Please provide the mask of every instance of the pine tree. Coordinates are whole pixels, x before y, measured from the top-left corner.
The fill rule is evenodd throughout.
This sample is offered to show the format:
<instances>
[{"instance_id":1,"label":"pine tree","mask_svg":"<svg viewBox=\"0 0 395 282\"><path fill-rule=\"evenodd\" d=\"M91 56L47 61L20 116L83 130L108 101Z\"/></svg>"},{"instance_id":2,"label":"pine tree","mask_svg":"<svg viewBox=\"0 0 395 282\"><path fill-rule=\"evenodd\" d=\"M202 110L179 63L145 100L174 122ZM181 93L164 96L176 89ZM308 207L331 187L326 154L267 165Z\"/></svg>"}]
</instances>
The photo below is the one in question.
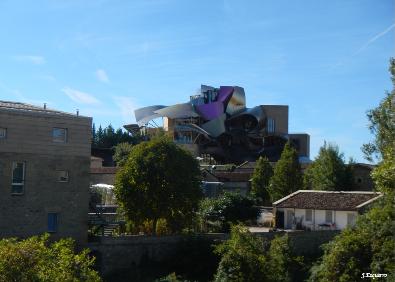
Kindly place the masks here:
<instances>
[{"instance_id":1,"label":"pine tree","mask_svg":"<svg viewBox=\"0 0 395 282\"><path fill-rule=\"evenodd\" d=\"M276 164L274 168L274 172L269 185L269 194L272 201L273 202L285 196L302 188L303 184L303 180L300 165L298 159L298 155L295 149L291 147L290 143L287 142L279 160Z\"/></svg>"},{"instance_id":2,"label":"pine tree","mask_svg":"<svg viewBox=\"0 0 395 282\"><path fill-rule=\"evenodd\" d=\"M270 179L273 174L273 169L269 161L266 157L261 157L257 160L252 179L252 183L251 192L253 196L257 199L258 203L263 204L270 204L270 196L268 191L269 187Z\"/></svg>"},{"instance_id":3,"label":"pine tree","mask_svg":"<svg viewBox=\"0 0 395 282\"><path fill-rule=\"evenodd\" d=\"M316 190L351 190L353 183L352 164L353 160L348 166L345 162L343 153L340 153L338 146L333 144L328 144L325 142L323 146L320 148L318 156L316 158L306 171L304 177L305 188Z\"/></svg>"}]
</instances>

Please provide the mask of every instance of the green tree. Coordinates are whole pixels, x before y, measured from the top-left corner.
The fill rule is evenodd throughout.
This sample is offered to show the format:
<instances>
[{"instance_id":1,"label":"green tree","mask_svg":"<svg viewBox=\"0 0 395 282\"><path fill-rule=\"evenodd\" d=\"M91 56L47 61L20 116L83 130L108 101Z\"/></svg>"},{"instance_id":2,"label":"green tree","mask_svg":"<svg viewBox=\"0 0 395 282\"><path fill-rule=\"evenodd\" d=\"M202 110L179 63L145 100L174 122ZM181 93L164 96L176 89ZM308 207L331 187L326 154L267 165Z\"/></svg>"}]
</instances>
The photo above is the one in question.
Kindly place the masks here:
<instances>
[{"instance_id":1,"label":"green tree","mask_svg":"<svg viewBox=\"0 0 395 282\"><path fill-rule=\"evenodd\" d=\"M395 187L395 137L389 124L389 117L394 118L394 109L393 105L389 108L387 103L381 103L379 107L369 112L386 113L385 115L378 115L372 120L371 116L368 112L368 117L371 121L371 125L376 128L373 132L376 136L375 148L374 152L381 155L382 160L372 173L376 189L384 192L384 196L365 214L359 217L355 227L346 229L325 247L325 252L322 260L311 269L310 281L357 281L361 279L362 273L388 274L387 281L395 281L395 238L394 229L395 215L394 211L395 201L394 193ZM394 61L392 58L391 63L393 78L394 82Z\"/></svg>"},{"instance_id":2,"label":"green tree","mask_svg":"<svg viewBox=\"0 0 395 282\"><path fill-rule=\"evenodd\" d=\"M132 151L133 145L125 142L123 143L119 143L119 144L115 146L115 152L113 158L117 165L118 166L123 166L126 162L131 151Z\"/></svg>"},{"instance_id":3,"label":"green tree","mask_svg":"<svg viewBox=\"0 0 395 282\"><path fill-rule=\"evenodd\" d=\"M302 189L303 185L303 180L300 165L298 159L298 155L295 149L291 147L290 143L287 142L279 160L276 164L274 168L274 172L269 185L269 191L270 197L273 202L289 194L298 190Z\"/></svg>"},{"instance_id":4,"label":"green tree","mask_svg":"<svg viewBox=\"0 0 395 282\"><path fill-rule=\"evenodd\" d=\"M170 229L174 232L181 230L185 225L190 224L195 213L198 207L198 203L202 196L199 164L191 154L181 148L165 137L160 138L155 138L150 141L141 143L133 147L129 157L125 164L118 172L116 176L114 191L118 201L129 220L138 223L148 220L152 220L152 230L155 235L157 223L160 218L165 219Z\"/></svg>"},{"instance_id":5,"label":"green tree","mask_svg":"<svg viewBox=\"0 0 395 282\"><path fill-rule=\"evenodd\" d=\"M89 251L85 250L77 254L74 251L74 242L70 239L64 239L50 244L48 243L49 235L31 237L25 240L18 240L14 238L0 240L0 281L4 282L13 281L29 282L32 281L46 281L50 282L55 281L101 281L97 272L92 269L95 259L88 256Z\"/></svg>"},{"instance_id":6,"label":"green tree","mask_svg":"<svg viewBox=\"0 0 395 282\"><path fill-rule=\"evenodd\" d=\"M302 272L305 270L303 263L303 257L298 257L294 255L292 250L290 241L287 234L282 236L277 236L271 241L269 249L267 253L267 264L266 268L267 272L267 281L279 282L298 281L303 281L304 276Z\"/></svg>"},{"instance_id":7,"label":"green tree","mask_svg":"<svg viewBox=\"0 0 395 282\"><path fill-rule=\"evenodd\" d=\"M252 195L256 198L259 203L264 204L270 204L270 197L268 192L270 180L273 174L273 169L269 161L266 157L261 157L257 160L252 179L252 184L251 191Z\"/></svg>"},{"instance_id":8,"label":"green tree","mask_svg":"<svg viewBox=\"0 0 395 282\"><path fill-rule=\"evenodd\" d=\"M255 207L253 199L244 196L238 193L231 193L227 192L216 198L208 198L204 200L200 203L199 214L201 218L204 222L210 222L219 223L220 227L220 231L224 232L228 232L230 228L231 223L245 222L249 220L256 220L259 212L259 209Z\"/></svg>"},{"instance_id":9,"label":"green tree","mask_svg":"<svg viewBox=\"0 0 395 282\"><path fill-rule=\"evenodd\" d=\"M343 153L340 153L337 145L332 144L328 144L325 142L323 146L319 150L319 154L305 172L304 177L304 181L306 189L321 190L351 190L353 184L352 161L348 166L345 162Z\"/></svg>"},{"instance_id":10,"label":"green tree","mask_svg":"<svg viewBox=\"0 0 395 282\"><path fill-rule=\"evenodd\" d=\"M367 115L370 122L369 128L372 134L373 133L375 137L374 141L363 145L362 150L364 153L367 160L371 161L375 158L380 160L386 149L392 145L395 138L395 59L391 57L389 70L391 74L391 78L393 85L393 90L389 93L387 92L385 97L383 98L378 107L368 111Z\"/></svg>"},{"instance_id":11,"label":"green tree","mask_svg":"<svg viewBox=\"0 0 395 282\"><path fill-rule=\"evenodd\" d=\"M240 226L232 226L230 239L217 247L216 252L222 256L215 278L214 282L229 282L227 281L247 282L266 281L266 270L265 268L266 260L264 248L264 242L261 238L255 237L244 227Z\"/></svg>"}]
</instances>

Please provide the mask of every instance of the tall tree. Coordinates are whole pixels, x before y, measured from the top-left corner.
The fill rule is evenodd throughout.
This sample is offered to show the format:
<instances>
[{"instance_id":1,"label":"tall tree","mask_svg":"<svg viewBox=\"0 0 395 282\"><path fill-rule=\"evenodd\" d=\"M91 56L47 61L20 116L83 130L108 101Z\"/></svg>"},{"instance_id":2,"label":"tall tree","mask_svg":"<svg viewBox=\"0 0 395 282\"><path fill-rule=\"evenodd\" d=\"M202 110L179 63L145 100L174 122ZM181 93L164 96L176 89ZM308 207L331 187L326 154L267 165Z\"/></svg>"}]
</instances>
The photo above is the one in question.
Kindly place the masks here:
<instances>
[{"instance_id":1,"label":"tall tree","mask_svg":"<svg viewBox=\"0 0 395 282\"><path fill-rule=\"evenodd\" d=\"M252 183L251 192L253 196L257 199L258 203L263 204L270 204L270 196L268 191L269 187L270 180L273 174L273 169L269 161L266 157L261 157L257 160L252 179Z\"/></svg>"},{"instance_id":2,"label":"tall tree","mask_svg":"<svg viewBox=\"0 0 395 282\"><path fill-rule=\"evenodd\" d=\"M298 159L298 155L295 149L287 142L284 148L280 158L276 164L274 168L274 172L269 185L269 194L272 201L273 202L287 195L300 189L302 189L303 185L303 180L302 176L301 169Z\"/></svg>"},{"instance_id":3,"label":"tall tree","mask_svg":"<svg viewBox=\"0 0 395 282\"><path fill-rule=\"evenodd\" d=\"M389 70L391 74L391 79L393 84L393 88L391 92L387 92L385 97L381 101L378 107L375 108L368 111L367 115L370 122L369 128L371 132L375 136L374 141L363 145L362 150L364 152L366 160L372 161L375 159L380 160L384 152L385 148L388 148L395 138L395 59L391 57L390 62L390 66Z\"/></svg>"},{"instance_id":4,"label":"tall tree","mask_svg":"<svg viewBox=\"0 0 395 282\"><path fill-rule=\"evenodd\" d=\"M156 226L159 219L165 219L171 230L176 232L191 223L194 215L197 210L199 202L202 196L202 192L200 186L200 173L199 164L191 154L178 146L167 138L163 137L159 138L155 138L150 141L141 143L133 147L129 157L124 165L119 171L116 176L115 187L114 191L118 201L125 212L128 219L136 223L140 223L145 220L152 220L152 229L155 235L156 230Z\"/></svg>"},{"instance_id":5,"label":"tall tree","mask_svg":"<svg viewBox=\"0 0 395 282\"><path fill-rule=\"evenodd\" d=\"M323 146L319 150L319 154L305 172L304 177L304 181L306 189L323 190L351 190L353 183L352 164L347 165L344 160L344 154L340 153L337 145L332 144L328 144L325 142Z\"/></svg>"}]
</instances>

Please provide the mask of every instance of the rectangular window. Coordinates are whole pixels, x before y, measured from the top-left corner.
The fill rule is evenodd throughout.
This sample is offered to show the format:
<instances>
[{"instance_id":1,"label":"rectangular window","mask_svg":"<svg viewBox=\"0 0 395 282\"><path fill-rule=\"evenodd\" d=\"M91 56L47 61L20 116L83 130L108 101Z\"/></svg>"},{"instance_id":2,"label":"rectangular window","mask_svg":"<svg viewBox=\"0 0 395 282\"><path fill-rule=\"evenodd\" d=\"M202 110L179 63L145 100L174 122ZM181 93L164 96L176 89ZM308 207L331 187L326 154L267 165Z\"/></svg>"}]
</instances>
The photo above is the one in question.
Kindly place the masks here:
<instances>
[{"instance_id":1,"label":"rectangular window","mask_svg":"<svg viewBox=\"0 0 395 282\"><path fill-rule=\"evenodd\" d=\"M0 139L5 139L7 135L7 129L5 128L0 128Z\"/></svg>"},{"instance_id":2,"label":"rectangular window","mask_svg":"<svg viewBox=\"0 0 395 282\"><path fill-rule=\"evenodd\" d=\"M325 219L326 223L332 223L332 212L331 210L327 210L326 212Z\"/></svg>"},{"instance_id":3,"label":"rectangular window","mask_svg":"<svg viewBox=\"0 0 395 282\"><path fill-rule=\"evenodd\" d=\"M66 143L67 141L67 129L65 128L53 128L52 134L53 140L53 142L62 143Z\"/></svg>"},{"instance_id":4,"label":"rectangular window","mask_svg":"<svg viewBox=\"0 0 395 282\"><path fill-rule=\"evenodd\" d=\"M58 214L56 213L48 213L48 229L47 231L52 233L57 232L58 228Z\"/></svg>"},{"instance_id":5,"label":"rectangular window","mask_svg":"<svg viewBox=\"0 0 395 282\"><path fill-rule=\"evenodd\" d=\"M57 173L57 181L60 182L68 182L69 180L69 172L65 170L58 170Z\"/></svg>"},{"instance_id":6,"label":"rectangular window","mask_svg":"<svg viewBox=\"0 0 395 282\"><path fill-rule=\"evenodd\" d=\"M352 227L353 226L355 225L356 221L356 214L352 213L348 213L347 216L347 225Z\"/></svg>"},{"instance_id":7,"label":"rectangular window","mask_svg":"<svg viewBox=\"0 0 395 282\"><path fill-rule=\"evenodd\" d=\"M13 162L12 167L12 194L23 194L24 190L25 176L25 162Z\"/></svg>"},{"instance_id":8,"label":"rectangular window","mask_svg":"<svg viewBox=\"0 0 395 282\"><path fill-rule=\"evenodd\" d=\"M312 210L310 209L306 209L305 212L305 220L311 222L312 220Z\"/></svg>"},{"instance_id":9,"label":"rectangular window","mask_svg":"<svg viewBox=\"0 0 395 282\"><path fill-rule=\"evenodd\" d=\"M267 132L270 133L274 133L275 131L275 120L271 118L268 118L267 123Z\"/></svg>"}]
</instances>

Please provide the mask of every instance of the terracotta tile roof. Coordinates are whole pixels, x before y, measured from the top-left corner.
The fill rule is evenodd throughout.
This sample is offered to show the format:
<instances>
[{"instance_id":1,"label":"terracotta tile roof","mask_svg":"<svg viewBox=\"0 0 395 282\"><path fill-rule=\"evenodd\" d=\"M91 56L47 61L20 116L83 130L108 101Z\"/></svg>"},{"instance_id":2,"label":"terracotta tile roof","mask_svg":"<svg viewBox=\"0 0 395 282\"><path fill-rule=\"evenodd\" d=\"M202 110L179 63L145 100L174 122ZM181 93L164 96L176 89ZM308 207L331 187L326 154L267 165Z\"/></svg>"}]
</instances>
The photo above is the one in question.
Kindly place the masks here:
<instances>
[{"instance_id":1,"label":"terracotta tile roof","mask_svg":"<svg viewBox=\"0 0 395 282\"><path fill-rule=\"evenodd\" d=\"M358 210L362 206L368 202L382 196L382 193L373 192L345 191L347 192L339 191L322 191L300 190L273 203L274 206L278 208L294 208L309 209L332 210Z\"/></svg>"},{"instance_id":2,"label":"terracotta tile roof","mask_svg":"<svg viewBox=\"0 0 395 282\"><path fill-rule=\"evenodd\" d=\"M114 174L118 171L118 167L91 167L90 172L92 174Z\"/></svg>"}]
</instances>

